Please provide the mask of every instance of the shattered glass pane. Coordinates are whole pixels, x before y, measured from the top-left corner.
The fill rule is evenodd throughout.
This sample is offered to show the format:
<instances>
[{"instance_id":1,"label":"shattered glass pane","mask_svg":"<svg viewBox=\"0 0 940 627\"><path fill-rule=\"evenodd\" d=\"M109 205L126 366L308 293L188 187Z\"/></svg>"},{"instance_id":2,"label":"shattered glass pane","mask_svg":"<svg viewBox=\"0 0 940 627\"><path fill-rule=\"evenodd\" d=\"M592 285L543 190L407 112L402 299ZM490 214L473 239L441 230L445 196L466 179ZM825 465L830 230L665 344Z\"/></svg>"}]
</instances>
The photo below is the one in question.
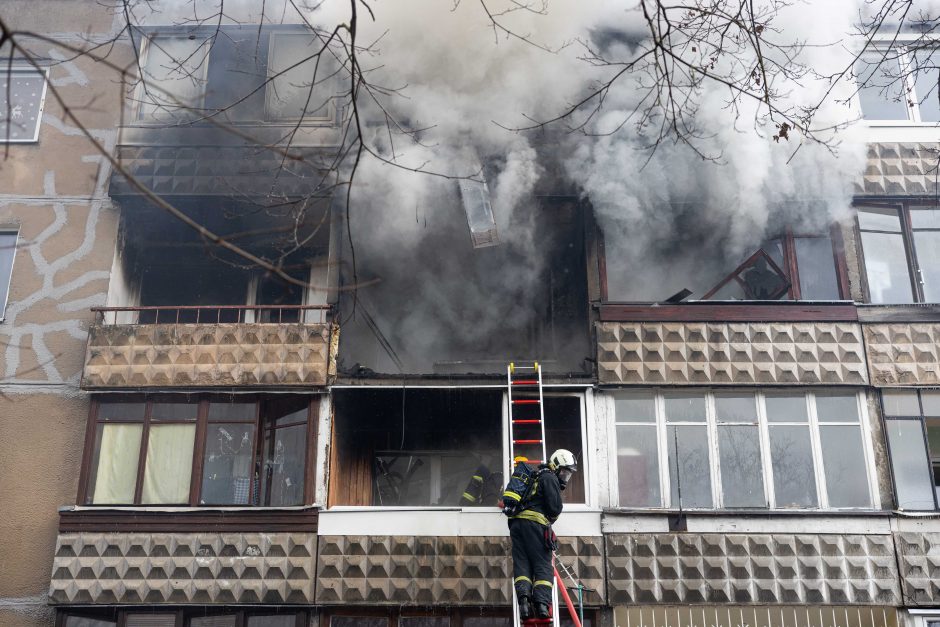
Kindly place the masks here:
<instances>
[{"instance_id":1,"label":"shattered glass pane","mask_svg":"<svg viewBox=\"0 0 940 627\"><path fill-rule=\"evenodd\" d=\"M489 200L489 193L486 184L476 181L463 181L460 185L461 196L466 214L473 244L475 248L495 245L499 243L495 220Z\"/></svg>"},{"instance_id":2,"label":"shattered glass pane","mask_svg":"<svg viewBox=\"0 0 940 627\"><path fill-rule=\"evenodd\" d=\"M0 81L0 142L29 142L37 140L45 90L46 74L34 69L14 69L5 73L4 80Z\"/></svg>"},{"instance_id":3,"label":"shattered glass pane","mask_svg":"<svg viewBox=\"0 0 940 627\"><path fill-rule=\"evenodd\" d=\"M782 250L776 248L772 242L768 247L773 254L764 248L759 249L741 264L720 283L720 287L713 288L706 296L707 299L718 300L776 300L788 295L790 281L773 258L774 253L782 260Z\"/></svg>"}]
</instances>

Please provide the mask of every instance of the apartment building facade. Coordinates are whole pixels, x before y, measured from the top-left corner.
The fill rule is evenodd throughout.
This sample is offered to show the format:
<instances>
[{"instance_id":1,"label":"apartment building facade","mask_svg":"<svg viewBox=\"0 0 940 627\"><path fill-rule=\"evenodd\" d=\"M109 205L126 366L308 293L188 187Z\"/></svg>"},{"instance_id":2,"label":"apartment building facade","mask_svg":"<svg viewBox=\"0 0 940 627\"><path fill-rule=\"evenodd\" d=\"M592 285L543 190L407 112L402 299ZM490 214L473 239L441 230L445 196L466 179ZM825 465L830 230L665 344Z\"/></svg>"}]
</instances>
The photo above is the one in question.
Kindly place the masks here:
<instances>
[{"instance_id":1,"label":"apartment building facade","mask_svg":"<svg viewBox=\"0 0 940 627\"><path fill-rule=\"evenodd\" d=\"M323 152L339 140L339 115L327 86L312 109L299 73L268 82L311 42L302 25L226 26L215 39L205 26L159 24L141 31L135 44L142 72L177 97L131 90L115 100L113 75L87 57L68 59L39 39L29 40L41 72L22 55L13 66L17 102L36 118L0 169L0 287L10 284L0 329L4 345L0 432L4 512L0 519L0 622L11 625L209 627L264 626L479 627L510 624L509 533L496 505L510 446L506 369L508 362L541 364L547 448L568 447L582 460L558 525L558 560L578 578L586 624L644 626L926 627L940 616L940 527L935 474L940 458L940 283L934 114L921 102L879 110L884 94L860 94L872 141L849 219L809 233L787 224L688 301L681 298L636 302L614 258L618 247L586 201L561 177L546 176L494 242L467 233L468 216L497 212L480 186L443 182L434 212L415 212L421 239L390 247L391 230L357 231L339 194L325 185ZM75 1L54 15L23 9L23 28L82 42L118 36L121 16ZM254 256L281 260L275 272L223 251L153 202L147 190ZM118 162L104 160L48 88L74 102L103 103L74 113ZM232 75L252 93L226 112L225 128L191 114L232 100ZM260 148L292 134L293 159ZM474 475L484 479L478 498L462 496ZM168 70L168 59L192 59L188 67ZM134 62L132 42L122 40L124 60Z\"/></svg>"}]
</instances>

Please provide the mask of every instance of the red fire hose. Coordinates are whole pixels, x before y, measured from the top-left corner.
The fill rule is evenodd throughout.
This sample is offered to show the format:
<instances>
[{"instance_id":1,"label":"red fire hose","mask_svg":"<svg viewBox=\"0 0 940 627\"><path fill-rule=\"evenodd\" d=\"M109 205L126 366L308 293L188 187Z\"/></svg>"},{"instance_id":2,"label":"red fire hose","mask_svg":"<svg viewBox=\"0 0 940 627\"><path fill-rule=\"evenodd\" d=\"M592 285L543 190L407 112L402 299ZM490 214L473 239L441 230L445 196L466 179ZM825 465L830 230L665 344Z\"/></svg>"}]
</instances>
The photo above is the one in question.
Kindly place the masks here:
<instances>
[{"instance_id":1,"label":"red fire hose","mask_svg":"<svg viewBox=\"0 0 940 627\"><path fill-rule=\"evenodd\" d=\"M553 562L554 575L557 582L558 582L559 588L575 627L582 627L580 620L571 600L566 587L556 567Z\"/></svg>"}]
</instances>

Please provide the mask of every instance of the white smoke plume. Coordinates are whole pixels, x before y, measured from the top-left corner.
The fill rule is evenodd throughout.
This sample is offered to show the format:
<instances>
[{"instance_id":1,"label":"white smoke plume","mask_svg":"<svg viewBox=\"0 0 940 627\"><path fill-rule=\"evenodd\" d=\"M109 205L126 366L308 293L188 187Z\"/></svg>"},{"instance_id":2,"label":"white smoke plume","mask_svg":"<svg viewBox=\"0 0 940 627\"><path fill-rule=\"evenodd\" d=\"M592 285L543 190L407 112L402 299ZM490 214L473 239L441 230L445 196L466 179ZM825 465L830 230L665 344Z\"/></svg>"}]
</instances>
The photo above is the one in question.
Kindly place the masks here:
<instances>
[{"instance_id":1,"label":"white smoke plume","mask_svg":"<svg viewBox=\"0 0 940 627\"><path fill-rule=\"evenodd\" d=\"M507 0L490 0L485 4L516 37L494 27L479 1L379 0L370 4L375 18L359 8L359 44L370 48L359 57L371 83L397 90L384 102L390 111L422 131L419 145L400 135L390 137L381 115L375 115L367 140L402 169L366 157L361 165L352 197L352 231L364 273L375 272L383 282L362 292L394 345L426 356L444 343L479 344L495 329L522 329L508 322L530 316L525 300L541 289L544 265L533 226L535 197L546 188L543 175L550 159L592 206L606 238L610 299L657 301L686 286L699 297L782 224L803 231L817 231L848 213L853 180L863 168L864 149L853 128L833 130L826 147L792 132L788 140L772 141L775 127L758 116L759 103L744 99L735 115L728 107L728 88L705 85L696 122L705 152L718 158L708 162L681 143L663 142L650 157L650 139L627 120L641 93L631 75L615 83L606 98L604 109L580 134L509 131L556 116L615 70L585 63L583 42L594 42L599 32L619 32L626 43L645 33L641 14L631 5L611 0L547 1L544 11L510 10L520 4ZM823 75L843 70L853 57L851 34L859 11L859 0L807 0L782 7L774 23L776 39L805 42L800 61ZM419 168L449 175L475 175L475 156L498 164L489 181L502 246L511 251L472 250L454 181L406 169ZM859 111L843 102L855 91L850 83L837 84L814 120L816 127L834 126L859 117ZM349 2L328 0L304 11L304 18L325 28L349 21ZM779 86L794 105L814 105L832 85L808 76L799 84ZM267 3L265 22L298 22L291 3ZM192 1L167 4L159 20L193 11ZM226 13L235 16L242 5L226 0ZM247 16L259 4L243 4ZM618 52L629 55L628 42Z\"/></svg>"}]
</instances>

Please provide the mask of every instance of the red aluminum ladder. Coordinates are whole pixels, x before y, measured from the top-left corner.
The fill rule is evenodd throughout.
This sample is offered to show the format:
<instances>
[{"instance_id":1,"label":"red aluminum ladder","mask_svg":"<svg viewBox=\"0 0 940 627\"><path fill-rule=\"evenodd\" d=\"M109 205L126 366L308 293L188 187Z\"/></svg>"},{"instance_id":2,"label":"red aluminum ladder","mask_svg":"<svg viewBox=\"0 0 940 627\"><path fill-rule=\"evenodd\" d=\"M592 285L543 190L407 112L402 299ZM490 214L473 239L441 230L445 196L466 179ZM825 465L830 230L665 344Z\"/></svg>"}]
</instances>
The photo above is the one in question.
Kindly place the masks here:
<instances>
[{"instance_id":1,"label":"red aluminum ladder","mask_svg":"<svg viewBox=\"0 0 940 627\"><path fill-rule=\"evenodd\" d=\"M539 362L533 362L531 366L518 365L511 361L507 368L507 381L510 457L509 455L507 477L511 475L517 457L525 457L528 464L536 466L547 462L547 456L544 413L542 374ZM529 619L525 621L520 620L518 602L514 585L512 586L513 622L516 627L560 627L558 592L558 586L563 584L556 572L552 595L552 617L548 619Z\"/></svg>"}]
</instances>

